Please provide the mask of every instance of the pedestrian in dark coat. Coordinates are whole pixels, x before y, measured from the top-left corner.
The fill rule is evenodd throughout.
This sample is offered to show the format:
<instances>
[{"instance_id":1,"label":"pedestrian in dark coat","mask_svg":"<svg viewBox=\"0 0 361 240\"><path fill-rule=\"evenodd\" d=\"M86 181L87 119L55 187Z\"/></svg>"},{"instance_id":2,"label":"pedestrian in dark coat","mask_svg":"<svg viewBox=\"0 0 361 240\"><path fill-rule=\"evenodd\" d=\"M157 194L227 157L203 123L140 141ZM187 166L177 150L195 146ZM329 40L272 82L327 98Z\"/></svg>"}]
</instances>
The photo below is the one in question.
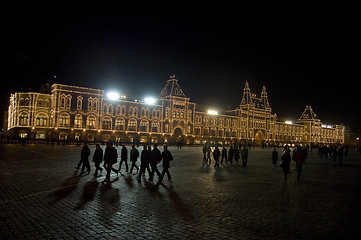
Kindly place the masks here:
<instances>
[{"instance_id":1,"label":"pedestrian in dark coat","mask_svg":"<svg viewBox=\"0 0 361 240\"><path fill-rule=\"evenodd\" d=\"M230 163L231 165L233 160L234 154L234 150L232 146L231 146L228 153L228 160Z\"/></svg>"},{"instance_id":2,"label":"pedestrian in dark coat","mask_svg":"<svg viewBox=\"0 0 361 240\"><path fill-rule=\"evenodd\" d=\"M287 179L287 175L290 170L290 165L291 159L290 150L287 148L286 147L281 157L280 168L281 166L284 174L284 177L286 181Z\"/></svg>"},{"instance_id":3,"label":"pedestrian in dark coat","mask_svg":"<svg viewBox=\"0 0 361 240\"><path fill-rule=\"evenodd\" d=\"M138 175L137 180L140 180L142 173L144 176L146 168L148 165L149 167L149 161L148 163L150 156L151 152L147 150L147 146L143 146L143 150L141 154L141 163L140 170ZM149 174L149 170L148 168L148 172Z\"/></svg>"},{"instance_id":4,"label":"pedestrian in dark coat","mask_svg":"<svg viewBox=\"0 0 361 240\"><path fill-rule=\"evenodd\" d=\"M219 167L219 163L220 151L218 147L215 147L214 151L213 152L213 156L215 160L215 166L213 166L218 168Z\"/></svg>"},{"instance_id":5,"label":"pedestrian in dark coat","mask_svg":"<svg viewBox=\"0 0 361 240\"><path fill-rule=\"evenodd\" d=\"M236 162L237 165L238 163L239 158L240 160L240 151L238 147L236 146L234 149L234 158Z\"/></svg>"},{"instance_id":6,"label":"pedestrian in dark coat","mask_svg":"<svg viewBox=\"0 0 361 240\"><path fill-rule=\"evenodd\" d=\"M139 156L139 151L136 149L134 144L133 143L132 148L130 154L130 160L132 163L132 165L130 169L130 173L132 173L133 168L136 168L138 173L139 169L139 168L136 164L137 160Z\"/></svg>"},{"instance_id":7,"label":"pedestrian in dark coat","mask_svg":"<svg viewBox=\"0 0 361 240\"><path fill-rule=\"evenodd\" d=\"M220 163L223 164L223 159L225 159L226 164L227 162L227 149L224 147L223 146L222 153L222 157Z\"/></svg>"},{"instance_id":8,"label":"pedestrian in dark coat","mask_svg":"<svg viewBox=\"0 0 361 240\"><path fill-rule=\"evenodd\" d=\"M86 166L88 174L90 171L90 166L88 157L90 156L90 150L87 144L88 143L83 143L83 146L81 152L81 158L76 168L78 170L82 164L82 166L81 173L79 174L83 174Z\"/></svg>"},{"instance_id":9,"label":"pedestrian in dark coat","mask_svg":"<svg viewBox=\"0 0 361 240\"><path fill-rule=\"evenodd\" d=\"M117 170L112 167L117 161L118 156L117 151L113 146L114 145L110 142L109 141L106 145L105 153L104 154L104 165L106 169L107 172L106 179L110 179L110 175L111 171L113 171L118 174L118 170Z\"/></svg>"},{"instance_id":10,"label":"pedestrian in dark coat","mask_svg":"<svg viewBox=\"0 0 361 240\"><path fill-rule=\"evenodd\" d=\"M150 163L151 167L151 171L149 179L149 181L153 181L154 173L157 173L159 179L161 178L161 174L157 168L157 164L161 161L162 157L160 150L157 148L157 144L154 144L153 150L151 152Z\"/></svg>"},{"instance_id":11,"label":"pedestrian in dark coat","mask_svg":"<svg viewBox=\"0 0 361 240\"><path fill-rule=\"evenodd\" d=\"M169 171L170 165L170 161L174 160L173 159L172 155L168 149L168 146L166 145L163 146L164 152L163 150L161 157L162 155L163 163L163 170L160 178L159 181L162 181L165 174L166 173L167 173L168 181L171 181L171 176Z\"/></svg>"},{"instance_id":12,"label":"pedestrian in dark coat","mask_svg":"<svg viewBox=\"0 0 361 240\"><path fill-rule=\"evenodd\" d=\"M343 157L344 151L344 147L340 146L342 147L339 147L338 152L339 161L339 165L342 165L343 163Z\"/></svg>"},{"instance_id":13,"label":"pedestrian in dark coat","mask_svg":"<svg viewBox=\"0 0 361 240\"><path fill-rule=\"evenodd\" d=\"M272 160L273 168L276 168L277 166L278 157L278 153L276 149L277 148L274 148L272 154Z\"/></svg>"},{"instance_id":14,"label":"pedestrian in dark coat","mask_svg":"<svg viewBox=\"0 0 361 240\"><path fill-rule=\"evenodd\" d=\"M100 167L101 162L102 164L103 158L103 151L99 144L96 144L96 148L93 156L93 162L95 163L95 167L96 169L94 175L95 176L99 175L98 174L98 171L99 169L101 173L103 169L103 168Z\"/></svg>"},{"instance_id":15,"label":"pedestrian in dark coat","mask_svg":"<svg viewBox=\"0 0 361 240\"><path fill-rule=\"evenodd\" d=\"M122 170L121 169L122 164L124 161L126 168L126 172L128 172L128 162L127 164L128 152L126 147L123 143L121 153L121 159L119 165L118 171Z\"/></svg>"},{"instance_id":16,"label":"pedestrian in dark coat","mask_svg":"<svg viewBox=\"0 0 361 240\"><path fill-rule=\"evenodd\" d=\"M302 166L306 159L306 157L301 147L299 146L297 146L297 148L293 155L292 159L296 162L297 176L297 180L301 179L300 178L301 170L302 170Z\"/></svg>"},{"instance_id":17,"label":"pedestrian in dark coat","mask_svg":"<svg viewBox=\"0 0 361 240\"><path fill-rule=\"evenodd\" d=\"M245 167L246 167L248 160L248 148L247 146L243 146L241 153L242 159L242 166Z\"/></svg>"}]
</instances>

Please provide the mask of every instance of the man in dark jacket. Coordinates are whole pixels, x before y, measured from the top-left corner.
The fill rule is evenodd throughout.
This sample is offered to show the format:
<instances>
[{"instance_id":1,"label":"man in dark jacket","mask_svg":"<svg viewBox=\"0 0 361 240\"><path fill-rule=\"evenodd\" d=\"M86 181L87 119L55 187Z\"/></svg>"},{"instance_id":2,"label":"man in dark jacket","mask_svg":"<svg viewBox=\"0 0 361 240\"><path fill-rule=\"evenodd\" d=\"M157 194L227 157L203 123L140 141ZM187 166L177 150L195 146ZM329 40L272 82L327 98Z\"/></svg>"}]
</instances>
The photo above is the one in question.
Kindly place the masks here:
<instances>
[{"instance_id":1,"label":"man in dark jacket","mask_svg":"<svg viewBox=\"0 0 361 240\"><path fill-rule=\"evenodd\" d=\"M114 145L110 142L107 142L105 151L104 156L104 165L106 168L107 173L106 178L106 179L110 179L110 175L111 171L113 171L118 174L118 170L115 169L111 166L117 162L117 160L118 156L117 151L113 146Z\"/></svg>"},{"instance_id":2,"label":"man in dark jacket","mask_svg":"<svg viewBox=\"0 0 361 240\"><path fill-rule=\"evenodd\" d=\"M136 164L137 160L139 156L139 151L136 149L134 144L133 143L132 148L130 154L130 160L132 163L132 165L130 169L130 172L131 174L134 167L137 169L137 173L139 171L139 167Z\"/></svg>"},{"instance_id":3,"label":"man in dark jacket","mask_svg":"<svg viewBox=\"0 0 361 240\"><path fill-rule=\"evenodd\" d=\"M157 147L157 144L154 144L153 151L152 149L150 160L151 169L152 169L150 174L149 181L153 181L154 173L156 172L158 176L158 178L161 178L161 174L157 168L157 164L161 161L162 157L160 151Z\"/></svg>"},{"instance_id":4,"label":"man in dark jacket","mask_svg":"<svg viewBox=\"0 0 361 240\"><path fill-rule=\"evenodd\" d=\"M213 167L219 167L219 163L220 151L218 147L216 146L213 152L213 156L215 160L215 166Z\"/></svg>"},{"instance_id":5,"label":"man in dark jacket","mask_svg":"<svg viewBox=\"0 0 361 240\"><path fill-rule=\"evenodd\" d=\"M277 166L278 157L278 153L276 149L277 148L274 148L272 154L272 160L273 168L276 168Z\"/></svg>"},{"instance_id":6,"label":"man in dark jacket","mask_svg":"<svg viewBox=\"0 0 361 240\"><path fill-rule=\"evenodd\" d=\"M142 173L144 176L146 168L149 164L149 161L148 163L150 156L151 152L147 150L147 146L143 146L143 150L141 154L141 163L140 170L138 175L137 180L140 180Z\"/></svg>"},{"instance_id":7,"label":"man in dark jacket","mask_svg":"<svg viewBox=\"0 0 361 240\"><path fill-rule=\"evenodd\" d=\"M100 167L100 165L103 160L103 151L99 144L96 144L96 149L93 156L93 162L95 163L95 167L96 169L94 175L95 176L99 175L98 174L98 171L99 169L101 173L103 169L103 168Z\"/></svg>"},{"instance_id":8,"label":"man in dark jacket","mask_svg":"<svg viewBox=\"0 0 361 240\"><path fill-rule=\"evenodd\" d=\"M224 146L223 148L222 151L222 158L220 162L222 165L223 163L223 159L225 159L226 164L227 162L227 150Z\"/></svg>"},{"instance_id":9,"label":"man in dark jacket","mask_svg":"<svg viewBox=\"0 0 361 240\"><path fill-rule=\"evenodd\" d=\"M300 146L297 146L297 150L294 153L292 159L296 162L297 174L297 180L301 179L300 178L301 170L302 170L302 166L306 159L306 157Z\"/></svg>"},{"instance_id":10,"label":"man in dark jacket","mask_svg":"<svg viewBox=\"0 0 361 240\"><path fill-rule=\"evenodd\" d=\"M74 167L78 170L80 167L82 163L82 169L80 174L83 174L86 166L88 174L90 171L90 166L88 157L90 156L90 150L86 142L82 144L84 145L83 146L81 152L81 159L78 164L77 167Z\"/></svg>"},{"instance_id":11,"label":"man in dark jacket","mask_svg":"<svg viewBox=\"0 0 361 240\"><path fill-rule=\"evenodd\" d=\"M174 160L173 159L172 154L168 150L168 146L166 145L163 146L164 152L163 150L161 157L162 155L163 163L163 170L160 178L159 181L162 181L165 174L166 173L167 173L168 179L168 181L171 181L171 176L169 171L170 165L170 161Z\"/></svg>"},{"instance_id":12,"label":"man in dark jacket","mask_svg":"<svg viewBox=\"0 0 361 240\"><path fill-rule=\"evenodd\" d=\"M122 170L121 169L122 164L124 161L126 168L126 172L128 172L128 164L127 162L128 152L126 147L123 143L121 153L121 159L119 165L118 171Z\"/></svg>"}]
</instances>

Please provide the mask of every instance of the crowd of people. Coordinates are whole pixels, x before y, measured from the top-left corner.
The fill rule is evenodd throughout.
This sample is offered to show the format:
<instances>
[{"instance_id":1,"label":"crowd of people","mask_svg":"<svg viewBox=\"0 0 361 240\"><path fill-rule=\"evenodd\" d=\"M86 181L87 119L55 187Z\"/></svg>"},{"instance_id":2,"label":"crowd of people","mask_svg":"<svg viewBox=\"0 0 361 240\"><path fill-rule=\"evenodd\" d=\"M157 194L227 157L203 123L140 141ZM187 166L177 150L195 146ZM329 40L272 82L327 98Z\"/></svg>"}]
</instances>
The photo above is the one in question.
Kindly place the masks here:
<instances>
[{"instance_id":1,"label":"crowd of people","mask_svg":"<svg viewBox=\"0 0 361 240\"><path fill-rule=\"evenodd\" d=\"M229 164L227 163L233 164L233 158L235 162L238 165L240 157L242 160L242 167L246 167L248 159L248 148L247 146L243 146L242 148L235 145L230 147L228 151L224 146L221 152L217 146L216 146L212 152L211 147L206 143L202 150L203 152L204 157L203 158L203 162L206 163L211 164L211 152L215 161L215 163L214 167L218 168L219 167L219 163L223 164L223 160L225 160L225 164ZM220 162L219 160L220 156L221 158Z\"/></svg>"},{"instance_id":2,"label":"crowd of people","mask_svg":"<svg viewBox=\"0 0 361 240\"><path fill-rule=\"evenodd\" d=\"M101 163L107 172L105 180L110 179L110 175L112 171L118 175L123 164L125 165L125 172L132 174L134 168L138 174L137 180L141 180L141 176L145 176L146 169L148 171L149 181L153 181L154 174L157 174L159 181L162 181L166 173L169 181L171 181L171 175L169 171L170 163L173 159L173 157L166 144L163 147L163 153L158 149L157 144L153 144L153 149L149 146L144 146L141 155L134 144L131 147L129 157L131 165L130 170L128 163L128 148L123 144L122 146L120 160L118 168L115 168L115 165L118 161L118 152L111 142L107 142L103 155L103 150L99 144L96 144L96 148L94 152L92 160L93 160L95 168L94 176L97 177L99 172L101 173L103 170ZM85 169L89 175L91 169L89 161L89 157L91 153L90 149L87 143L84 143L81 151L81 158L78 164L75 168L78 170L81 168L80 174L85 174ZM158 169L158 164L162 161L163 163L163 169L162 174ZM140 167L138 167L137 162L140 155Z\"/></svg>"}]
</instances>

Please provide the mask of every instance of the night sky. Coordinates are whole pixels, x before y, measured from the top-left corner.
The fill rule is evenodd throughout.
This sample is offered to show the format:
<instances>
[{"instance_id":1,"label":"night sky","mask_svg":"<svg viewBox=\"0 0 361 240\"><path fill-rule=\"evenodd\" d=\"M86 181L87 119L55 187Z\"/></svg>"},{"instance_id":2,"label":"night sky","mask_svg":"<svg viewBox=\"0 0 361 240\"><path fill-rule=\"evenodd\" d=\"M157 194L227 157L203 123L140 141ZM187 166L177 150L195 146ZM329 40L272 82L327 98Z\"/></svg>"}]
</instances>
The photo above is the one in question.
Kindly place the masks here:
<instances>
[{"instance_id":1,"label":"night sky","mask_svg":"<svg viewBox=\"0 0 361 240\"><path fill-rule=\"evenodd\" d=\"M1 40L1 56L3 64L3 78L7 84L1 88L1 105L3 112L8 108L10 92L32 89L37 91L43 83L59 83L104 89L116 89L122 94L140 96L150 95L158 96L171 74L175 74L184 92L192 101L202 105L228 109L236 108L241 100L245 81L248 81L252 92L259 95L265 84L272 109L282 119L296 120L302 113L306 105L311 105L319 118L326 124L341 123L350 126L355 132L361 128L360 113L360 42L359 29L352 25L341 22L329 24L300 24L290 27L269 24L261 28L251 26L232 17L211 17L172 15L160 17L126 16L115 11L111 13L102 13L92 12L87 14L56 12L35 17L30 15L18 16L15 21L9 20L8 25L2 31L4 35Z\"/></svg>"}]
</instances>

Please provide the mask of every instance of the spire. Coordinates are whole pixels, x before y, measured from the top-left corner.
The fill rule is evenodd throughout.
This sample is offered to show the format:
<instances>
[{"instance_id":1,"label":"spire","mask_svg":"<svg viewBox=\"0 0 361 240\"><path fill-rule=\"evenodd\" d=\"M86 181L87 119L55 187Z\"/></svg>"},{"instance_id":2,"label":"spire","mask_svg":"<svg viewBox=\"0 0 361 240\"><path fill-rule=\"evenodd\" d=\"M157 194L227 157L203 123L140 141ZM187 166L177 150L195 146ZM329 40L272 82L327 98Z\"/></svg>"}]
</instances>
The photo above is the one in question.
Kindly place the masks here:
<instances>
[{"instance_id":1,"label":"spire","mask_svg":"<svg viewBox=\"0 0 361 240\"><path fill-rule=\"evenodd\" d=\"M243 96L241 101L241 105L250 104L252 104L252 101L250 91L249 85L247 81L246 80L245 86L243 92Z\"/></svg>"},{"instance_id":2,"label":"spire","mask_svg":"<svg viewBox=\"0 0 361 240\"><path fill-rule=\"evenodd\" d=\"M266 89L266 88L264 85L261 93L261 101L264 107L266 108L270 108L270 107L267 94Z\"/></svg>"},{"instance_id":3,"label":"spire","mask_svg":"<svg viewBox=\"0 0 361 240\"><path fill-rule=\"evenodd\" d=\"M175 77L175 74L171 75L170 76L169 80L168 80L166 85L162 90L160 96L163 97L175 96L182 97L186 97L183 91L180 87L178 83L178 81Z\"/></svg>"}]
</instances>

